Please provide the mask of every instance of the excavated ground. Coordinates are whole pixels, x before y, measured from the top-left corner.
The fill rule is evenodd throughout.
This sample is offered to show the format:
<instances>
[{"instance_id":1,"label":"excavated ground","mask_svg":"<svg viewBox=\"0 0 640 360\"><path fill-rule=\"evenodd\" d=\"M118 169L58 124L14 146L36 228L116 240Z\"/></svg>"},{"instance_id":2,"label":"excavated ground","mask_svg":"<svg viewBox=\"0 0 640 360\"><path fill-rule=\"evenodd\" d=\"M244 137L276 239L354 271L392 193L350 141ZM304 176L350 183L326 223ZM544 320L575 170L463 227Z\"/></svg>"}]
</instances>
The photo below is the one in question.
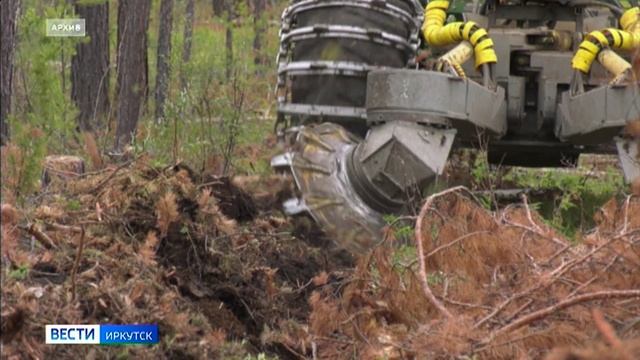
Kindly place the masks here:
<instances>
[{"instance_id":1,"label":"excavated ground","mask_svg":"<svg viewBox=\"0 0 640 360\"><path fill-rule=\"evenodd\" d=\"M13 359L42 358L244 358L249 354L265 353L282 358L448 358L464 356L486 359L507 358L596 359L604 352L611 358L630 359L640 357L640 306L640 197L613 198L597 215L598 227L575 243L561 237L525 204L515 204L493 213L486 210L462 190L431 198L418 219L425 263L423 272L414 246L397 246L392 230L382 246L355 262L342 252L315 246L324 242L309 224L291 223L274 208L291 193L290 183L283 177L202 178L184 166L154 168L143 158L68 181L54 181L27 207L2 204L2 357ZM162 343L152 347L44 346L44 325L58 323L159 323Z\"/></svg>"},{"instance_id":2,"label":"excavated ground","mask_svg":"<svg viewBox=\"0 0 640 360\"><path fill-rule=\"evenodd\" d=\"M291 358L295 352L278 339L279 333L288 329L289 323L305 323L309 312L308 297L316 287L311 280L315 275L351 266L350 260L300 241L297 236L306 236L274 210L289 190L289 183L281 177L259 178L199 178L186 167L153 168L142 158L127 166L115 167L69 181L54 181L25 210L2 204L2 358L104 358L109 357L156 358L244 358L245 354L265 352ZM153 347L69 347L44 345L44 325L57 323L159 323L162 343Z\"/></svg>"}]
</instances>

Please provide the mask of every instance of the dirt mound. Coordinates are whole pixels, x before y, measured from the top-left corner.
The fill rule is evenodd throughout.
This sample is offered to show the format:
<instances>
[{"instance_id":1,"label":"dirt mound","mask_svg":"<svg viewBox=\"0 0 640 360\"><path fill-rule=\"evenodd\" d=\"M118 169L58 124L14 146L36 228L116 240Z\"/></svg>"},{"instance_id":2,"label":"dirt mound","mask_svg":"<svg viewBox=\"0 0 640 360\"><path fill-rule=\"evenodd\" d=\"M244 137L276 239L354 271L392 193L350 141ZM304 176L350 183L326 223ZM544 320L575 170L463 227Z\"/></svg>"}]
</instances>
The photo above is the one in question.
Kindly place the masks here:
<instances>
[{"instance_id":1,"label":"dirt mound","mask_svg":"<svg viewBox=\"0 0 640 360\"><path fill-rule=\"evenodd\" d=\"M244 358L247 354L265 352L291 358L292 353L278 335L284 327L289 334L306 321L309 310L307 299L315 286L310 280L319 272L336 270L339 266L324 252L292 237L292 224L276 214L258 213L261 203L255 203L251 189L245 191L226 178L199 179L185 166L154 168L141 158L133 162L51 185L23 210L3 203L2 210L2 324L3 358L110 358L126 356L141 358ZM69 347L44 345L44 324L72 324L115 323L159 323L161 344L151 347ZM275 199L286 186L277 181L269 181L259 188L276 187L270 195ZM260 194L259 199L268 203L267 194Z\"/></svg>"},{"instance_id":2,"label":"dirt mound","mask_svg":"<svg viewBox=\"0 0 640 360\"><path fill-rule=\"evenodd\" d=\"M575 246L544 223L526 204L510 206L496 213L490 213L459 192L448 191L428 199L417 221L416 232L418 253L417 260L406 262L393 247L381 247L360 261L355 274L339 286L329 284L311 296L310 342L315 345L317 356L323 358L350 358L354 355L365 358L453 358L459 356L487 359L540 358L554 347L585 345L599 335L589 309L600 308L622 339L638 338L640 331L640 199L629 197L620 202L614 200L604 207L599 218L600 227ZM615 348L630 359L640 357L635 341ZM584 353L597 354L597 350L586 349Z\"/></svg>"}]
</instances>

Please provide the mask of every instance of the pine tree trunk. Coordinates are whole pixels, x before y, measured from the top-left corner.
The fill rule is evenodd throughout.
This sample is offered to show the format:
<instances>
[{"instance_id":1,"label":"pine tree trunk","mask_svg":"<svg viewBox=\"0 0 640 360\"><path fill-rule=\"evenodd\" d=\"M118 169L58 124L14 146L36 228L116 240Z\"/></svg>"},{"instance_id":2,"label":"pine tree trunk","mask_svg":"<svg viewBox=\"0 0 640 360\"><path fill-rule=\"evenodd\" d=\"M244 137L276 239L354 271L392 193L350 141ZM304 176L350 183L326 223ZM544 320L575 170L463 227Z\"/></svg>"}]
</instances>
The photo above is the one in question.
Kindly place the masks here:
<instances>
[{"instance_id":1,"label":"pine tree trunk","mask_svg":"<svg viewBox=\"0 0 640 360\"><path fill-rule=\"evenodd\" d=\"M0 3L0 24L1 28L0 37L0 126L0 139L2 146L8 141L9 137L8 116L11 112L11 108L13 81L14 50L16 45L16 33L19 4L19 0L2 0Z\"/></svg>"},{"instance_id":2,"label":"pine tree trunk","mask_svg":"<svg viewBox=\"0 0 640 360\"><path fill-rule=\"evenodd\" d=\"M118 5L118 51L117 74L117 123L115 149L118 153L131 142L135 133L138 120L141 115L144 106L148 91L147 35L151 0L136 0L134 1L120 1Z\"/></svg>"},{"instance_id":3,"label":"pine tree trunk","mask_svg":"<svg viewBox=\"0 0 640 360\"><path fill-rule=\"evenodd\" d=\"M155 91L155 96L156 108L155 116L158 121L164 118L164 108L167 95L170 76L170 64L171 42L171 37L173 17L173 0L162 0L160 10L159 36L157 54L157 73Z\"/></svg>"},{"instance_id":4,"label":"pine tree trunk","mask_svg":"<svg viewBox=\"0 0 640 360\"><path fill-rule=\"evenodd\" d=\"M226 2L230 0L212 0L212 4L213 8L214 16L219 16L221 17L224 13L226 9Z\"/></svg>"},{"instance_id":5,"label":"pine tree trunk","mask_svg":"<svg viewBox=\"0 0 640 360\"><path fill-rule=\"evenodd\" d=\"M266 7L266 0L253 0L253 10L254 32L253 50L254 52L254 63L257 65L264 65L264 59L262 55L262 46L264 31L265 31L261 17Z\"/></svg>"},{"instance_id":6,"label":"pine tree trunk","mask_svg":"<svg viewBox=\"0 0 640 360\"><path fill-rule=\"evenodd\" d=\"M194 0L188 0L185 11L184 38L183 42L182 63L183 66L189 63L191 56L192 41L193 29L193 24L195 15L194 4ZM182 89L186 88L186 77L183 70L181 76L181 85Z\"/></svg>"},{"instance_id":7,"label":"pine tree trunk","mask_svg":"<svg viewBox=\"0 0 640 360\"><path fill-rule=\"evenodd\" d=\"M78 124L82 131L91 131L104 125L105 117L109 110L109 100L108 96L109 82L109 15L108 2L91 5L82 5L76 0L75 8L78 18L85 18L86 30L86 35L90 38L89 42L79 43L76 47L76 53L72 59L72 70L71 74L72 88L72 98L79 109Z\"/></svg>"}]
</instances>

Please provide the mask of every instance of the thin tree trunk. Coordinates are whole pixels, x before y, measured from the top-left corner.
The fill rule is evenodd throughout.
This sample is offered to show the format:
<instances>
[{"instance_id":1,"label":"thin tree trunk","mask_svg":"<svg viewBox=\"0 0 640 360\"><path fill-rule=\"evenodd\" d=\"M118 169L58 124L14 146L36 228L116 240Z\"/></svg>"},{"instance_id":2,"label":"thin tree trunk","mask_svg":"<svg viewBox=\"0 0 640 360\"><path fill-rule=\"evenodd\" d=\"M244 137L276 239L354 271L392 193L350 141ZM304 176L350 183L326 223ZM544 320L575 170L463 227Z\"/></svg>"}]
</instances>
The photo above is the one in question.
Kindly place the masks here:
<instances>
[{"instance_id":1,"label":"thin tree trunk","mask_svg":"<svg viewBox=\"0 0 640 360\"><path fill-rule=\"evenodd\" d=\"M115 149L117 153L122 151L124 147L130 143L135 134L138 120L142 112L148 90L147 36L151 0L136 0L134 1L120 1L118 5L118 51L117 74L117 123Z\"/></svg>"},{"instance_id":2,"label":"thin tree trunk","mask_svg":"<svg viewBox=\"0 0 640 360\"><path fill-rule=\"evenodd\" d=\"M170 64L171 42L171 37L173 17L173 0L162 0L160 10L159 36L157 54L157 72L155 92L156 111L155 116L158 121L164 118L164 108L167 95L170 76Z\"/></svg>"},{"instance_id":3,"label":"thin tree trunk","mask_svg":"<svg viewBox=\"0 0 640 360\"><path fill-rule=\"evenodd\" d=\"M101 128L104 123L105 117L109 110L109 100L108 96L109 82L109 16L108 1L99 4L85 5L76 0L75 8L77 16L85 19L86 31L90 41L78 43L76 47L76 53L72 58L72 70L71 74L72 88L72 98L79 108L78 125L82 131L91 131L97 128Z\"/></svg>"},{"instance_id":4,"label":"thin tree trunk","mask_svg":"<svg viewBox=\"0 0 640 360\"><path fill-rule=\"evenodd\" d=\"M212 4L213 8L214 16L217 16L222 17L226 9L226 2L230 0L212 0Z\"/></svg>"},{"instance_id":5,"label":"thin tree trunk","mask_svg":"<svg viewBox=\"0 0 640 360\"><path fill-rule=\"evenodd\" d=\"M193 29L193 24L195 15L194 6L194 0L188 0L185 11L184 38L183 43L182 62L182 66L188 64L191 58L191 54ZM182 89L186 88L186 76L183 69L181 76L181 85Z\"/></svg>"},{"instance_id":6,"label":"thin tree trunk","mask_svg":"<svg viewBox=\"0 0 640 360\"><path fill-rule=\"evenodd\" d=\"M262 45L264 32L265 30L261 18L266 7L266 0L252 0L253 4L253 13L254 35L253 47L254 55L254 63L257 65L264 65L264 59L262 53Z\"/></svg>"},{"instance_id":7,"label":"thin tree trunk","mask_svg":"<svg viewBox=\"0 0 640 360\"><path fill-rule=\"evenodd\" d=\"M235 18L235 7L234 2L237 0L225 0L225 5L227 18L226 31L225 41L226 53L225 76L228 82L231 78L233 70L233 61L234 57L233 50L233 22Z\"/></svg>"},{"instance_id":8,"label":"thin tree trunk","mask_svg":"<svg viewBox=\"0 0 640 360\"><path fill-rule=\"evenodd\" d=\"M0 141L3 146L9 139L8 115L11 113L11 107L13 83L14 51L16 44L16 33L19 4L19 0L2 0L0 3L0 22L1 29L0 36L0 127Z\"/></svg>"}]
</instances>

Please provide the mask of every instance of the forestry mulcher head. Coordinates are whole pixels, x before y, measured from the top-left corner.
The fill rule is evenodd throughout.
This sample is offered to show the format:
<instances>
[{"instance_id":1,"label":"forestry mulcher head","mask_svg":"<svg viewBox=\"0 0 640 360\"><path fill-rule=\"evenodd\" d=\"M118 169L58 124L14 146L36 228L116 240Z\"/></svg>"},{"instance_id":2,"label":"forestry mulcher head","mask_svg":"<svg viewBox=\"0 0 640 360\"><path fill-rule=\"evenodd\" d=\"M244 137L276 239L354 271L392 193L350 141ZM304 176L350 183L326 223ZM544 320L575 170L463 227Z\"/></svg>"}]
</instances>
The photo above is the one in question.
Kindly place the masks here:
<instances>
[{"instance_id":1,"label":"forestry mulcher head","mask_svg":"<svg viewBox=\"0 0 640 360\"><path fill-rule=\"evenodd\" d=\"M488 143L489 162L528 166L566 166L581 153L612 150L613 140L627 123L640 117L640 99L627 60L612 50L640 50L640 13L637 7L624 11L615 3L571 1L507 2L488 0L471 14L457 14L461 21L448 21L449 1L433 0L424 8L415 0L307 0L294 2L284 13L279 57L278 108L278 129L288 147L285 153L272 159L272 167L291 173L298 188L298 197L285 202L285 211L290 215L307 214L340 246L354 253L361 253L383 239L384 215L408 213L442 173L452 146L475 146ZM637 151L620 138L618 146L628 178L638 170ZM414 60L421 37L434 55L425 69L418 70ZM620 16L620 28L586 33L585 27L598 27L612 19ZM575 32L558 26L560 22L573 24ZM603 81L607 71L613 74L611 82Z\"/></svg>"}]
</instances>

